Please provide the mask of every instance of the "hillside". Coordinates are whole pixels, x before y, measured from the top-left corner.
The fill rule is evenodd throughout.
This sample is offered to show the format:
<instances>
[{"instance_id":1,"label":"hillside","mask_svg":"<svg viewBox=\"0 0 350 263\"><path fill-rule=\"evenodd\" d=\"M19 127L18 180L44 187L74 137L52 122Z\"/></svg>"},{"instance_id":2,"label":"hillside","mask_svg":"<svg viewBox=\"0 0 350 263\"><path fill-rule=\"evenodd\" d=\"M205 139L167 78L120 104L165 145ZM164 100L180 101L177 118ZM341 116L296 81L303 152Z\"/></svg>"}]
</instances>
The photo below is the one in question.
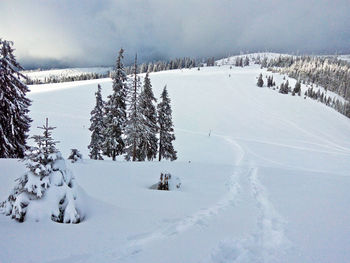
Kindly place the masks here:
<instances>
[{"instance_id":1,"label":"hillside","mask_svg":"<svg viewBox=\"0 0 350 263\"><path fill-rule=\"evenodd\" d=\"M113 69L110 67L90 67L88 68L70 68L62 69L42 70L22 71L23 76L24 75L33 81L40 81L44 82L46 78L47 79L52 78L59 79L71 77L77 77L82 75L91 74L107 74Z\"/></svg>"},{"instance_id":2,"label":"hillside","mask_svg":"<svg viewBox=\"0 0 350 263\"><path fill-rule=\"evenodd\" d=\"M53 263L90 262L323 262L346 262L350 257L350 149L350 120L333 109L309 98L280 94L276 91L256 86L257 76L262 72L264 76L273 74L255 65L242 68L223 64L219 67L209 67L167 71L150 74L155 95L158 99L162 88L167 85L172 104L176 138L175 145L179 159L174 162L155 162L133 163L121 161L94 161L86 159L80 163L69 165L86 194L86 199L89 209L86 221L78 225L65 225L48 222L27 222L20 225L7 217L0 215L0 262L49 262ZM111 79L94 80L32 86L29 96L33 101L30 114L33 120L31 134L39 133L36 128L48 117L52 125L57 126L53 137L61 142L58 147L66 158L72 148L78 148L87 159L90 139L89 124L90 113L95 103L94 93L100 82L104 98L111 92ZM24 165L14 160L0 160L0 200L6 198L17 177L24 171ZM180 191L169 192L150 190L150 186L158 181L160 172L166 170L180 177L183 186ZM277 86L283 81L283 76L273 73ZM296 80L289 79L292 87Z\"/></svg>"}]
</instances>

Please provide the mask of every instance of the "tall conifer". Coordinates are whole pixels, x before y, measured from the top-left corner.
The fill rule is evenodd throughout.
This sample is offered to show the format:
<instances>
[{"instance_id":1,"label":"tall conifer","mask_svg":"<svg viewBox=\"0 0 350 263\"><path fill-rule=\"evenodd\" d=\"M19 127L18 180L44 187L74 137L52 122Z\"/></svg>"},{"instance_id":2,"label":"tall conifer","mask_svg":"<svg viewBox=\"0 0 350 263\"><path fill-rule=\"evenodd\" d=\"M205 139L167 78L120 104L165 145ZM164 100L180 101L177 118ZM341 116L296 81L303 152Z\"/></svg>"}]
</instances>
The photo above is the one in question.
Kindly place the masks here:
<instances>
[{"instance_id":1,"label":"tall conifer","mask_svg":"<svg viewBox=\"0 0 350 263\"><path fill-rule=\"evenodd\" d=\"M90 120L91 124L89 130L92 132L90 146L89 144L88 149L90 149L90 153L89 155L91 159L99 160L103 160L102 156L101 156L103 148L104 137L103 134L105 127L103 119L104 117L104 103L102 99L101 92L101 87L98 83L98 89L96 93L95 94L96 100L96 104L94 108L91 112L91 116Z\"/></svg>"},{"instance_id":2,"label":"tall conifer","mask_svg":"<svg viewBox=\"0 0 350 263\"><path fill-rule=\"evenodd\" d=\"M160 162L162 158L166 159L170 159L172 161L177 159L177 152L175 151L172 143L175 138L172 120L172 110L170 104L170 99L168 96L167 88L165 86L161 95L161 100L157 107L158 113L159 135L159 155L158 159Z\"/></svg>"},{"instance_id":3,"label":"tall conifer","mask_svg":"<svg viewBox=\"0 0 350 263\"><path fill-rule=\"evenodd\" d=\"M141 142L141 138L144 132L145 127L144 126L144 121L140 107L140 91L141 87L139 75L138 77L137 72L137 54L135 57L135 61L133 69L133 76L130 87L129 98L128 118L127 125L125 133L126 137L126 154L125 159L129 161L129 160L136 161L142 161L141 155L139 147Z\"/></svg>"},{"instance_id":4,"label":"tall conifer","mask_svg":"<svg viewBox=\"0 0 350 263\"><path fill-rule=\"evenodd\" d=\"M31 120L28 115L29 110L28 109L31 103L26 94L29 90L27 86L22 82L21 78L25 79L25 77L19 72L22 68L16 60L13 51L13 42L0 39L0 158L23 158L26 147L27 134L29 130Z\"/></svg>"},{"instance_id":5,"label":"tall conifer","mask_svg":"<svg viewBox=\"0 0 350 263\"><path fill-rule=\"evenodd\" d=\"M140 155L140 159L143 160L147 159L152 160L157 157L158 140L156 134L158 133L157 114L156 109L153 103L156 102L152 89L151 81L150 80L148 72L145 77L144 82L143 89L140 95L140 109L143 116L144 128L144 132L142 135L139 147Z\"/></svg>"},{"instance_id":6,"label":"tall conifer","mask_svg":"<svg viewBox=\"0 0 350 263\"><path fill-rule=\"evenodd\" d=\"M120 49L118 57L116 63L115 70L112 75L113 85L113 94L109 95L105 107L105 116L104 120L105 126L104 138L103 151L104 155L111 157L114 161L116 158L116 156L123 154L125 151L125 142L123 136L125 130L126 120L126 99L128 90L127 83L127 78L122 61L124 49Z\"/></svg>"}]
</instances>

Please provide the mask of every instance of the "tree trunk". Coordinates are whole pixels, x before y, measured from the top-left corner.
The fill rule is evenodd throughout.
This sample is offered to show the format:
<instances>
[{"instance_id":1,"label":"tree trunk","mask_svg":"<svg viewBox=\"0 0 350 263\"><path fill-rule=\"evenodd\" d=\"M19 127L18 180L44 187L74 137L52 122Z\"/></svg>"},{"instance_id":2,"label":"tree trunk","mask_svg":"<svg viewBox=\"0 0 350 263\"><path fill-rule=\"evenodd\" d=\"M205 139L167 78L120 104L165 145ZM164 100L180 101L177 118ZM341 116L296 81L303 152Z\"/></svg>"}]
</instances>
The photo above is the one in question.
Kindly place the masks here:
<instances>
[{"instance_id":1,"label":"tree trunk","mask_svg":"<svg viewBox=\"0 0 350 263\"><path fill-rule=\"evenodd\" d=\"M161 161L161 156L162 158L161 154L162 150L162 144L161 137L160 135L159 142L159 161Z\"/></svg>"},{"instance_id":2,"label":"tree trunk","mask_svg":"<svg viewBox=\"0 0 350 263\"><path fill-rule=\"evenodd\" d=\"M133 146L133 156L132 161L136 161L136 142L134 139Z\"/></svg>"},{"instance_id":3,"label":"tree trunk","mask_svg":"<svg viewBox=\"0 0 350 263\"><path fill-rule=\"evenodd\" d=\"M135 117L135 122L137 118L137 54L135 55L134 72L134 99L135 103L134 107ZM133 154L132 161L136 161L136 141L134 138L133 143ZM136 123L133 124L136 125Z\"/></svg>"}]
</instances>

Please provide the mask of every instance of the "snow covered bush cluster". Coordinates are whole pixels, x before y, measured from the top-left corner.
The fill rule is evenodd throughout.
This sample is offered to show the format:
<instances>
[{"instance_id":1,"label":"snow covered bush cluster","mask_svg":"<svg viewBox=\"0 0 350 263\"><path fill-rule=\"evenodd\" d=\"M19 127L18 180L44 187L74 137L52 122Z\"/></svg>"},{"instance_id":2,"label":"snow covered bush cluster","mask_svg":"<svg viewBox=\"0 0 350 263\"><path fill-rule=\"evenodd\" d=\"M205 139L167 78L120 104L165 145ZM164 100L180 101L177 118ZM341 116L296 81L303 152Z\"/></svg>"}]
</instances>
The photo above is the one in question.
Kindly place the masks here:
<instances>
[{"instance_id":1,"label":"snow covered bush cluster","mask_svg":"<svg viewBox=\"0 0 350 263\"><path fill-rule=\"evenodd\" d=\"M61 154L55 147L57 142L52 139L51 132L55 127L49 127L46 119L46 125L40 128L44 130L43 135L32 136L37 145L29 148L24 159L27 169L26 173L16 180L17 183L6 201L2 202L0 206L0 212L21 222L27 219L35 220L48 219L61 223L80 223L84 218L83 209L81 209L81 202L79 199L79 191L73 175L67 168L64 160Z\"/></svg>"},{"instance_id":2,"label":"snow covered bush cluster","mask_svg":"<svg viewBox=\"0 0 350 263\"><path fill-rule=\"evenodd\" d=\"M172 174L166 172L162 172L160 176L160 180L158 184L157 185L157 190L176 190L180 189L181 185L181 181L179 177L175 177L171 175Z\"/></svg>"},{"instance_id":3,"label":"snow covered bush cluster","mask_svg":"<svg viewBox=\"0 0 350 263\"><path fill-rule=\"evenodd\" d=\"M157 107L155 105L156 100L153 93L148 72L144 79L143 86L141 86L141 81L138 75L137 56L135 59L132 78L128 79L122 62L124 49L121 49L118 56L114 72L112 73L113 87L113 93L107 97L107 101L102 101L101 88L99 85L96 94L96 104L91 113L90 123L91 121L90 131L92 132L90 145L88 147L90 151L90 159L103 160L102 154L115 160L118 155L124 155L125 160L138 161L153 160L158 156L159 161L163 158L173 160L177 160L177 152L175 151L172 143L175 138L172 120L172 111L166 85L161 95L161 100Z\"/></svg>"},{"instance_id":4,"label":"snow covered bush cluster","mask_svg":"<svg viewBox=\"0 0 350 263\"><path fill-rule=\"evenodd\" d=\"M68 156L69 161L70 159L72 163L74 163L78 161L82 160L83 157L81 153L80 153L78 149L71 149L71 153L69 157Z\"/></svg>"}]
</instances>

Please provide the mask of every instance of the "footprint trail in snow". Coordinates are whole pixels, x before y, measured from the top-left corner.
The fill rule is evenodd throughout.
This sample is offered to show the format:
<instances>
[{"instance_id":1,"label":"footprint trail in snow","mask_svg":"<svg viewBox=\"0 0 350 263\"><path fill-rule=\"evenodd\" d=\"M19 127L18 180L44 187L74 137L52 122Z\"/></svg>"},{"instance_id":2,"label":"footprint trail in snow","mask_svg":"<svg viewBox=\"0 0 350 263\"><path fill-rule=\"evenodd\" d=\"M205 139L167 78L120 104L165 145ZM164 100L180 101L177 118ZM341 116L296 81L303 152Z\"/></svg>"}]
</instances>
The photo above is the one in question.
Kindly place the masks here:
<instances>
[{"instance_id":1,"label":"footprint trail in snow","mask_svg":"<svg viewBox=\"0 0 350 263\"><path fill-rule=\"evenodd\" d=\"M267 191L258 178L258 168L250 168L249 179L249 185L250 189L244 189L250 191L254 198L258 211L256 229L254 232L247 237L242 239L234 239L234 238L221 241L217 248L213 250L210 261L215 263L234 262L248 263L281 262L281 258L290 246L290 242L285 235L284 226L286 223L282 216L278 213L269 199Z\"/></svg>"}]
</instances>

